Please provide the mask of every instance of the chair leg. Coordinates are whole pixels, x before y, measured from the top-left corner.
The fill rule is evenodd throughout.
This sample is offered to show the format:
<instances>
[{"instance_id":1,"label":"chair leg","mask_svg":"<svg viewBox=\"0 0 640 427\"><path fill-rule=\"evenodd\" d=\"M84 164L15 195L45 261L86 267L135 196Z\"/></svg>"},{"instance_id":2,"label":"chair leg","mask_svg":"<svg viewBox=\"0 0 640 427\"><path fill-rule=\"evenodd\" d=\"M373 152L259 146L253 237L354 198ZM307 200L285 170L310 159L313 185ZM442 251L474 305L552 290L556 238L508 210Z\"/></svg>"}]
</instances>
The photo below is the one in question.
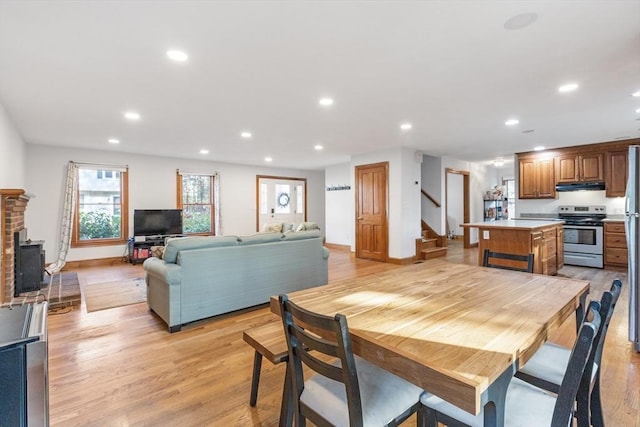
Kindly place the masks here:
<instances>
[{"instance_id":1,"label":"chair leg","mask_svg":"<svg viewBox=\"0 0 640 427\"><path fill-rule=\"evenodd\" d=\"M596 379L593 389L591 393L590 401L591 421L591 425L594 427L604 427L604 420L601 400L600 391L600 387L599 374L598 372Z\"/></svg>"},{"instance_id":2,"label":"chair leg","mask_svg":"<svg viewBox=\"0 0 640 427\"><path fill-rule=\"evenodd\" d=\"M255 351L253 369L253 370L250 399L250 406L255 408L257 400L258 387L259 383L261 370L262 356L258 351Z\"/></svg>"},{"instance_id":3,"label":"chair leg","mask_svg":"<svg viewBox=\"0 0 640 427\"><path fill-rule=\"evenodd\" d=\"M291 386L289 365L287 360L285 364L285 369L286 369L284 382L283 387L283 391L280 414L279 427L291 427L293 424L293 389Z\"/></svg>"}]
</instances>

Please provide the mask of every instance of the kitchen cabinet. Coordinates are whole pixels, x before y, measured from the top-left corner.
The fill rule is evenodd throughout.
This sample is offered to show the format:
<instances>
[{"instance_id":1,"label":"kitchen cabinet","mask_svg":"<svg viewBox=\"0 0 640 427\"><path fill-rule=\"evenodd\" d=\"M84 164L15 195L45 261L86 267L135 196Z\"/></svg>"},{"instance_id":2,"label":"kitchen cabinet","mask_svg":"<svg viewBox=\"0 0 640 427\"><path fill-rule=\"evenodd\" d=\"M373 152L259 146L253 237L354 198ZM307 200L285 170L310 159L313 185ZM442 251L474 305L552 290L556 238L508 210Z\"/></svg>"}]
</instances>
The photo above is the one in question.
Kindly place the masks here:
<instances>
[{"instance_id":1,"label":"kitchen cabinet","mask_svg":"<svg viewBox=\"0 0 640 427\"><path fill-rule=\"evenodd\" d=\"M625 195L628 176L628 149L623 150L606 152L606 165L605 169L606 175L606 197L624 197Z\"/></svg>"},{"instance_id":2,"label":"kitchen cabinet","mask_svg":"<svg viewBox=\"0 0 640 427\"><path fill-rule=\"evenodd\" d=\"M604 181L605 177L604 170L604 153L591 153L585 154L568 153L559 155L555 158L556 162L556 167L555 176L557 184L580 182L593 182Z\"/></svg>"},{"instance_id":3,"label":"kitchen cabinet","mask_svg":"<svg viewBox=\"0 0 640 427\"><path fill-rule=\"evenodd\" d=\"M556 229L556 254L557 270L561 269L564 265L564 230L562 226Z\"/></svg>"},{"instance_id":4,"label":"kitchen cabinet","mask_svg":"<svg viewBox=\"0 0 640 427\"><path fill-rule=\"evenodd\" d=\"M556 194L555 189L554 158L538 158L531 157L519 159L519 199L532 199L555 198Z\"/></svg>"},{"instance_id":5,"label":"kitchen cabinet","mask_svg":"<svg viewBox=\"0 0 640 427\"><path fill-rule=\"evenodd\" d=\"M627 267L628 263L628 251L625 232L624 221L619 221L611 222L607 221L604 225L605 244L604 253L604 262L605 266L614 266Z\"/></svg>"}]
</instances>

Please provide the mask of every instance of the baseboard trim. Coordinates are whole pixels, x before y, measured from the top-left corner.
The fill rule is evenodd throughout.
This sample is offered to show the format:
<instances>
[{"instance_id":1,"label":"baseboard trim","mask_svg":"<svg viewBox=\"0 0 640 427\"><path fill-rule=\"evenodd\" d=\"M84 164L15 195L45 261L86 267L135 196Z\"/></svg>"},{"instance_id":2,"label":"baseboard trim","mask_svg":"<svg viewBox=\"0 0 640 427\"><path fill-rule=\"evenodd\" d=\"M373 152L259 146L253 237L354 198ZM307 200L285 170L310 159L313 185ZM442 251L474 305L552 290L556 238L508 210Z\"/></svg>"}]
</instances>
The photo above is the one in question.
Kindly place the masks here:
<instances>
[{"instance_id":1,"label":"baseboard trim","mask_svg":"<svg viewBox=\"0 0 640 427\"><path fill-rule=\"evenodd\" d=\"M349 245L345 245L329 243L325 243L325 245L324 246L330 249L335 249L346 250L350 251L351 250L351 246Z\"/></svg>"},{"instance_id":2,"label":"baseboard trim","mask_svg":"<svg viewBox=\"0 0 640 427\"><path fill-rule=\"evenodd\" d=\"M109 266L117 264L120 264L124 262L122 257L109 257L111 258L90 259L84 260L70 261L66 262L63 270L70 270L74 269L90 267Z\"/></svg>"},{"instance_id":3,"label":"baseboard trim","mask_svg":"<svg viewBox=\"0 0 640 427\"><path fill-rule=\"evenodd\" d=\"M401 258L393 258L389 257L387 261L388 263L398 265L407 265L412 264L416 261L416 257L415 256L413 257L405 258L399 259Z\"/></svg>"}]
</instances>

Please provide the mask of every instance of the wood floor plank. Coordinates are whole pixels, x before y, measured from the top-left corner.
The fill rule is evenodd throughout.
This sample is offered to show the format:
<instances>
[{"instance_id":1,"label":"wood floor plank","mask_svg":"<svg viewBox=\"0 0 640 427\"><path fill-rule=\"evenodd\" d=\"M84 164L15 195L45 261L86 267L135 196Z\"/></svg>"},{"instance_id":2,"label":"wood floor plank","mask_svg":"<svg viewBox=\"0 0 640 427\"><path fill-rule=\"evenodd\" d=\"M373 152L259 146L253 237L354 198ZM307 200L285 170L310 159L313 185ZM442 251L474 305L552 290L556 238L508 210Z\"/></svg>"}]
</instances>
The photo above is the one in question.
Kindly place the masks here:
<instances>
[{"instance_id":1,"label":"wood floor plank","mask_svg":"<svg viewBox=\"0 0 640 427\"><path fill-rule=\"evenodd\" d=\"M272 322L273 318L267 305L186 325L181 332L169 334L164 323L142 303L90 313L83 306L51 313L49 319L50 426L277 426L284 373L284 364L263 363L257 406L248 406L254 350L242 340L242 330ZM602 384L605 418L609 426L640 426L640 355L632 351L627 339L628 291L627 273L567 266L560 271L560 275L590 280L593 298L598 298L616 276L622 278L625 286L612 321L603 356ZM402 270L402 266L360 260L344 249L332 248L329 260L329 282L371 275L385 271ZM143 275L142 267L124 264L76 269L81 284L131 279ZM464 264L476 264L477 249L465 250L455 240L450 244L446 260ZM575 322L567 321L551 339L565 345L570 345L575 337ZM414 416L403 425L416 425Z\"/></svg>"}]
</instances>

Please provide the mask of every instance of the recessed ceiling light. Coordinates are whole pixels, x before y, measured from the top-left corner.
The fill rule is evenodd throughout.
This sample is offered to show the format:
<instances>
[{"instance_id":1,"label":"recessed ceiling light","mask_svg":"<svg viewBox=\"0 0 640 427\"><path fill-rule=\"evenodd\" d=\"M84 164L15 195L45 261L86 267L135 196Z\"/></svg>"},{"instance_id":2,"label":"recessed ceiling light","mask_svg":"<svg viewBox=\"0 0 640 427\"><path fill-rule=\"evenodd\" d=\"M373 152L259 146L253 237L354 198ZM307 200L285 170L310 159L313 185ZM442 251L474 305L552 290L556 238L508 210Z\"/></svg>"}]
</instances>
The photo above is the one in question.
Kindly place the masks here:
<instances>
[{"instance_id":1,"label":"recessed ceiling light","mask_svg":"<svg viewBox=\"0 0 640 427\"><path fill-rule=\"evenodd\" d=\"M112 144L119 144L120 142L119 140L114 138L110 138L109 140L108 138L108 142Z\"/></svg>"},{"instance_id":2,"label":"recessed ceiling light","mask_svg":"<svg viewBox=\"0 0 640 427\"><path fill-rule=\"evenodd\" d=\"M177 50L168 50L166 53L169 58L174 61L179 62L183 62L187 61L188 57L188 56L185 52Z\"/></svg>"},{"instance_id":3,"label":"recessed ceiling light","mask_svg":"<svg viewBox=\"0 0 640 427\"><path fill-rule=\"evenodd\" d=\"M538 146L534 147L534 150L537 151L541 151L545 150L545 147L543 146Z\"/></svg>"},{"instance_id":4,"label":"recessed ceiling light","mask_svg":"<svg viewBox=\"0 0 640 427\"><path fill-rule=\"evenodd\" d=\"M558 92L563 93L570 92L575 90L580 86L576 83L570 83L562 85L558 88Z\"/></svg>"},{"instance_id":5,"label":"recessed ceiling light","mask_svg":"<svg viewBox=\"0 0 640 427\"><path fill-rule=\"evenodd\" d=\"M323 150L324 147L323 146L318 144L319 145L315 145L314 148L316 151L320 151Z\"/></svg>"},{"instance_id":6,"label":"recessed ceiling light","mask_svg":"<svg viewBox=\"0 0 640 427\"><path fill-rule=\"evenodd\" d=\"M636 113L640 113L640 108L639 108L635 110Z\"/></svg>"},{"instance_id":7,"label":"recessed ceiling light","mask_svg":"<svg viewBox=\"0 0 640 427\"><path fill-rule=\"evenodd\" d=\"M204 155L209 154L210 151L207 149L201 149L199 152L199 153Z\"/></svg>"},{"instance_id":8,"label":"recessed ceiling light","mask_svg":"<svg viewBox=\"0 0 640 427\"><path fill-rule=\"evenodd\" d=\"M273 158L271 157L265 157L264 161L265 160L267 162L272 162L273 160Z\"/></svg>"},{"instance_id":9,"label":"recessed ceiling light","mask_svg":"<svg viewBox=\"0 0 640 427\"><path fill-rule=\"evenodd\" d=\"M129 120L138 120L141 118L140 114L134 111L129 111L124 113L124 117L128 119Z\"/></svg>"},{"instance_id":10,"label":"recessed ceiling light","mask_svg":"<svg viewBox=\"0 0 640 427\"><path fill-rule=\"evenodd\" d=\"M502 158L497 158L494 162L494 166L499 167L503 166L505 162L504 161Z\"/></svg>"},{"instance_id":11,"label":"recessed ceiling light","mask_svg":"<svg viewBox=\"0 0 640 427\"><path fill-rule=\"evenodd\" d=\"M636 91L638 92L635 92L631 95L634 97L640 97L640 91Z\"/></svg>"},{"instance_id":12,"label":"recessed ceiling light","mask_svg":"<svg viewBox=\"0 0 640 427\"><path fill-rule=\"evenodd\" d=\"M536 21L539 16L535 13L523 13L514 16L507 20L504 24L504 28L508 30L516 30L524 28L530 25Z\"/></svg>"},{"instance_id":13,"label":"recessed ceiling light","mask_svg":"<svg viewBox=\"0 0 640 427\"><path fill-rule=\"evenodd\" d=\"M406 131L412 129L412 124L410 123L404 123L400 125L400 127L401 129Z\"/></svg>"},{"instance_id":14,"label":"recessed ceiling light","mask_svg":"<svg viewBox=\"0 0 640 427\"><path fill-rule=\"evenodd\" d=\"M319 101L319 105L327 107L330 106L334 104L334 100L330 98L326 97L325 98L321 98Z\"/></svg>"},{"instance_id":15,"label":"recessed ceiling light","mask_svg":"<svg viewBox=\"0 0 640 427\"><path fill-rule=\"evenodd\" d=\"M252 133L247 131L244 131L240 134L242 138L248 139L252 137Z\"/></svg>"},{"instance_id":16,"label":"recessed ceiling light","mask_svg":"<svg viewBox=\"0 0 640 427\"><path fill-rule=\"evenodd\" d=\"M519 120L517 119L510 119L505 122L505 125L509 126L513 126L518 124L519 122Z\"/></svg>"}]
</instances>

